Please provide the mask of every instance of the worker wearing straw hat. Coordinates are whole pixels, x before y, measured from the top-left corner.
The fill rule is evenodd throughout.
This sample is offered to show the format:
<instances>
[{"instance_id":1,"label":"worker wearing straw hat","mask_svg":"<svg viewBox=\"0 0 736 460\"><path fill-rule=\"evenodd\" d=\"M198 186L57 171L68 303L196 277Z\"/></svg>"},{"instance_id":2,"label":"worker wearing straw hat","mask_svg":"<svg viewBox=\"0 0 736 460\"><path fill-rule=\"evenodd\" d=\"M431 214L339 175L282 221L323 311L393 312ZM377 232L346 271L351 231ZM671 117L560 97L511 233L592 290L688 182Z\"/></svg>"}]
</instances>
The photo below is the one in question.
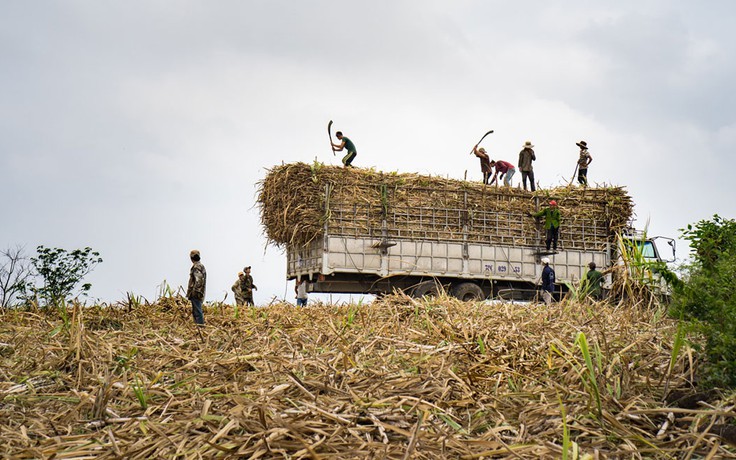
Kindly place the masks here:
<instances>
[{"instance_id":1,"label":"worker wearing straw hat","mask_svg":"<svg viewBox=\"0 0 736 460\"><path fill-rule=\"evenodd\" d=\"M244 278L245 274L241 271L242 272L238 272L238 278L232 286L231 289L234 294L236 305L240 306L245 304L245 297L243 293L242 284L243 286Z\"/></svg>"},{"instance_id":2,"label":"worker wearing straw hat","mask_svg":"<svg viewBox=\"0 0 736 460\"><path fill-rule=\"evenodd\" d=\"M257 290L257 288L250 273L251 273L251 266L246 266L244 269L244 276L242 279L242 290L244 297L246 305L252 306L254 305L253 296L253 290Z\"/></svg>"},{"instance_id":3,"label":"worker wearing straw hat","mask_svg":"<svg viewBox=\"0 0 736 460\"><path fill-rule=\"evenodd\" d=\"M588 165L592 162L592 157L588 151L587 145L586 141L581 141L575 144L580 148L580 152L579 157L577 162L578 172L578 181L581 185L586 186L588 185L587 178Z\"/></svg>"},{"instance_id":4,"label":"worker wearing straw hat","mask_svg":"<svg viewBox=\"0 0 736 460\"><path fill-rule=\"evenodd\" d=\"M526 141L519 155L518 167L521 172L522 181L524 190L527 190L527 179L529 179L531 191L535 192L535 183L532 162L536 160L534 149L533 151L534 146L530 141Z\"/></svg>"},{"instance_id":5,"label":"worker wearing straw hat","mask_svg":"<svg viewBox=\"0 0 736 460\"><path fill-rule=\"evenodd\" d=\"M483 183L488 185L488 180L492 171L492 168L489 157L484 148L478 148L478 145L474 145L473 152L480 160L481 169L483 177Z\"/></svg>"},{"instance_id":6,"label":"worker wearing straw hat","mask_svg":"<svg viewBox=\"0 0 736 460\"><path fill-rule=\"evenodd\" d=\"M531 216L537 218L544 216L545 220L546 238L545 242L547 251L551 250L549 245L553 244L553 250L556 251L559 234L559 229L561 217L561 213L557 206L557 202L554 200L549 200L549 206L534 214L528 214Z\"/></svg>"},{"instance_id":7,"label":"worker wearing straw hat","mask_svg":"<svg viewBox=\"0 0 736 460\"><path fill-rule=\"evenodd\" d=\"M190 300L192 307L192 313L194 321L198 325L204 325L203 308L203 302L205 297L206 287L206 271L204 266L200 260L200 253L197 249L190 251L190 259L192 264L186 297Z\"/></svg>"},{"instance_id":8,"label":"worker wearing straw hat","mask_svg":"<svg viewBox=\"0 0 736 460\"><path fill-rule=\"evenodd\" d=\"M555 272L550 265L550 258L545 257L541 259L541 261L544 267L542 273L542 294L545 304L550 305L553 299L552 295L555 289Z\"/></svg>"}]
</instances>

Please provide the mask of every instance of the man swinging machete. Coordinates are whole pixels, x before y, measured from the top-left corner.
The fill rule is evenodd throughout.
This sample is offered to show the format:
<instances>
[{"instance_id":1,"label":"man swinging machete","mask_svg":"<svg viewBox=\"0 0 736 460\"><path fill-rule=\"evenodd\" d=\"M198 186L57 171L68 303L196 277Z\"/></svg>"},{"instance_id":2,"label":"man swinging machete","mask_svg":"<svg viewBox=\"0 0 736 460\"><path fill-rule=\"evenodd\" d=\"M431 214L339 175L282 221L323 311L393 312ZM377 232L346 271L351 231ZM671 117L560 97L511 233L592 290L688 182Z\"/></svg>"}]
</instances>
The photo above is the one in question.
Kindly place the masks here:
<instances>
[{"instance_id":1,"label":"man swinging machete","mask_svg":"<svg viewBox=\"0 0 736 460\"><path fill-rule=\"evenodd\" d=\"M357 155L357 152L355 146L351 140L347 137L343 135L342 131L336 131L336 137L342 143L338 144L332 143L334 151L340 151L347 150L347 154L342 158L342 162L345 168L352 167L351 163Z\"/></svg>"}]
</instances>

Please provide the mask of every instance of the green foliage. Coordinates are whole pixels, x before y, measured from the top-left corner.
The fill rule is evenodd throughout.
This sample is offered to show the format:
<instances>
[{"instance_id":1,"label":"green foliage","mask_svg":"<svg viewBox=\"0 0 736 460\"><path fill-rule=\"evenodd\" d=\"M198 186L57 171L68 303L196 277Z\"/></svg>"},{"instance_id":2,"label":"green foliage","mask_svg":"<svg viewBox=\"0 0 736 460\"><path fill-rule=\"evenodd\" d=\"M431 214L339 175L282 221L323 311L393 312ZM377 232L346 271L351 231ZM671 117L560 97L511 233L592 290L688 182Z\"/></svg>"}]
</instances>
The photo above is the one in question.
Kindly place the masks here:
<instances>
[{"instance_id":1,"label":"green foliage","mask_svg":"<svg viewBox=\"0 0 736 460\"><path fill-rule=\"evenodd\" d=\"M692 253L692 262L685 269L687 275L685 284L675 292L672 315L682 319L688 324L690 329L700 333L705 339L705 353L707 360L704 371L703 380L707 386L736 387L736 221L722 218L716 214L711 220L703 220L682 230L682 237L690 242Z\"/></svg>"},{"instance_id":2,"label":"green foliage","mask_svg":"<svg viewBox=\"0 0 736 460\"><path fill-rule=\"evenodd\" d=\"M43 246L37 246L37 257L31 258L31 262L37 273L43 279L43 284L39 287L34 287L33 292L48 305L58 305L64 302L66 298L74 293L77 286L94 268L98 264L102 262L98 252L93 251L90 247L74 250L70 252L64 249L56 248L47 248ZM84 283L79 289L79 293L84 295L91 289L91 283Z\"/></svg>"}]
</instances>

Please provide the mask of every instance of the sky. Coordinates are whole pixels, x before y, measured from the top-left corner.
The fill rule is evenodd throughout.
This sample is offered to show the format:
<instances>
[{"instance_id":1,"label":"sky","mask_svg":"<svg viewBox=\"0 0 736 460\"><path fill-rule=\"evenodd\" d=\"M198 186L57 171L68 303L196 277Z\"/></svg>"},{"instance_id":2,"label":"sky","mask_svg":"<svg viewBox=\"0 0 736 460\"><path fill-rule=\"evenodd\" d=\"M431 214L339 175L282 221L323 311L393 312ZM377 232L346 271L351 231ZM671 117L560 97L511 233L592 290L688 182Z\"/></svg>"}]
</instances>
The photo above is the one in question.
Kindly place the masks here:
<instances>
[{"instance_id":1,"label":"sky","mask_svg":"<svg viewBox=\"0 0 736 460\"><path fill-rule=\"evenodd\" d=\"M590 183L625 186L636 203L637 227L648 225L649 234L679 237L682 227L717 214L733 219L736 190L731 183L736 167L736 32L732 26L736 4L729 0L702 3L677 0L597 1L355 0L81 1L0 0L0 247L22 246L31 257L38 245L69 249L92 247L104 260L88 277L91 298L107 302L124 300L128 292L154 301L163 285L187 287L190 249L199 248L208 274L207 300L232 300L230 287L245 264L253 266L257 305L284 298L293 303L293 283L287 283L285 253L266 243L256 203L257 184L274 165L299 161L340 165L327 143L327 121L355 142L358 152L354 166L471 179L480 180L478 160L467 153L486 130L496 131L482 142L491 157L515 163L523 143L529 139L536 147L535 176L543 188L562 185L571 179L579 150L574 143L585 139L593 159L588 175ZM677 257L686 258L689 250L680 239Z\"/></svg>"}]
</instances>

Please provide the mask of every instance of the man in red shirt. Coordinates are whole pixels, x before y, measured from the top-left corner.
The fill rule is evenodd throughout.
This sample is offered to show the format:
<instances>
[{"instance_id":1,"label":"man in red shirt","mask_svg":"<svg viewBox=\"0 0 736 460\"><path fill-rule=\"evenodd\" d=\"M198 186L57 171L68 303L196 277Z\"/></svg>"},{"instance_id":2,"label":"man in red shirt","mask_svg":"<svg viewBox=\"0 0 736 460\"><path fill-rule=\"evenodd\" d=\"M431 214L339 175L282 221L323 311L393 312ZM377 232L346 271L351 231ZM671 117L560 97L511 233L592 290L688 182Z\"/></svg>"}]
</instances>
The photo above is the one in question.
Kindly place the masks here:
<instances>
[{"instance_id":1,"label":"man in red shirt","mask_svg":"<svg viewBox=\"0 0 736 460\"><path fill-rule=\"evenodd\" d=\"M483 183L488 185L488 180L492 171L492 168L489 157L486 152L485 148L478 148L478 145L474 145L473 152L480 160L481 169L483 176Z\"/></svg>"},{"instance_id":2,"label":"man in red shirt","mask_svg":"<svg viewBox=\"0 0 736 460\"><path fill-rule=\"evenodd\" d=\"M515 168L513 164L502 160L496 161L491 160L490 163L491 167L495 167L496 170L492 179L490 183L491 185L496 182L497 176L499 180L504 178L504 186L511 186L511 179L515 172Z\"/></svg>"}]
</instances>

